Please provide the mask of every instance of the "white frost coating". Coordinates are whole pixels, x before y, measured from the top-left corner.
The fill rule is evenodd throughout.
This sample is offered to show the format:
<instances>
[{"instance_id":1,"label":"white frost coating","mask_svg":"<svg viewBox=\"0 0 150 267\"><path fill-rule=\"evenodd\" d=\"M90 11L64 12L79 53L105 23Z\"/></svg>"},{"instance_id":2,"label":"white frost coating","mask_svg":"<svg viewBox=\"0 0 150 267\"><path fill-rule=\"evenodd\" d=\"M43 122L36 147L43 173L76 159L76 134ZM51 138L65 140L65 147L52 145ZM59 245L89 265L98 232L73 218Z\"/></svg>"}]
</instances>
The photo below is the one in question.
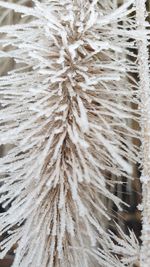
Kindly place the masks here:
<instances>
[{"instance_id":1,"label":"white frost coating","mask_svg":"<svg viewBox=\"0 0 150 267\"><path fill-rule=\"evenodd\" d=\"M12 58L15 62L15 68L0 77L0 100L1 104L0 115L0 144L11 144L12 148L5 157L0 158L0 172L2 185L0 189L0 203L5 207L11 203L7 211L0 215L0 234L9 234L8 238L0 242L1 249L0 258L4 257L14 243L18 243L13 267L94 267L122 267L129 263L136 262L136 243L132 233L129 240L133 248L129 256L127 252L129 246L128 242L123 242L105 232L105 222L111 218L111 212L105 205L108 198L121 210L122 201L112 193L114 181L123 176L127 178L132 171L131 163L138 161L138 150L132 143L130 137L137 137L137 132L129 126L127 120L132 119L137 120L138 111L132 109L131 103L137 104L138 99L137 85L127 72L131 73L138 72L136 62L131 61L129 48L135 50L135 42L129 42L130 37L141 39L141 32L135 30L135 21L133 15L135 0L127 1L116 10L112 8L113 0L101 1L69 0L33 1L33 8L0 1L0 6L20 13L25 15L26 20L17 25L5 26L0 27L1 58ZM115 238L119 244L113 247Z\"/></svg>"},{"instance_id":2,"label":"white frost coating","mask_svg":"<svg viewBox=\"0 0 150 267\"><path fill-rule=\"evenodd\" d=\"M80 111L81 122L80 122L82 129L83 132L87 132L89 128L88 125L88 121L87 112L80 97L78 96L77 95L77 99Z\"/></svg>"},{"instance_id":3,"label":"white frost coating","mask_svg":"<svg viewBox=\"0 0 150 267\"><path fill-rule=\"evenodd\" d=\"M79 48L82 44L83 46L84 42L80 40L75 43L70 45L69 46L69 51L72 57L73 60L75 58L77 53L76 52L77 48Z\"/></svg>"},{"instance_id":4,"label":"white frost coating","mask_svg":"<svg viewBox=\"0 0 150 267\"><path fill-rule=\"evenodd\" d=\"M141 237L142 243L140 255L140 267L149 267L150 263L150 252L149 248L150 244L150 162L149 158L150 154L150 87L149 64L149 57L148 44L149 46L148 38L148 34L149 28L147 32L145 23L147 14L146 11L146 0L136 0L136 8L137 16L136 14L138 29L141 33L141 39L138 43L138 54L139 66L140 88L140 92L141 102L140 106L141 112L141 116L142 148L142 167L143 167L141 180L142 184L142 198L143 196L142 203L143 208L142 217L142 232Z\"/></svg>"},{"instance_id":5,"label":"white frost coating","mask_svg":"<svg viewBox=\"0 0 150 267\"><path fill-rule=\"evenodd\" d=\"M145 184L149 184L147 183L150 182L150 176L141 176L140 179L141 183Z\"/></svg>"},{"instance_id":6,"label":"white frost coating","mask_svg":"<svg viewBox=\"0 0 150 267\"><path fill-rule=\"evenodd\" d=\"M26 15L35 15L34 9L32 8L30 8L22 6L15 4L2 1L0 1L0 6L6 8L11 9L17 12L22 13Z\"/></svg>"}]
</instances>

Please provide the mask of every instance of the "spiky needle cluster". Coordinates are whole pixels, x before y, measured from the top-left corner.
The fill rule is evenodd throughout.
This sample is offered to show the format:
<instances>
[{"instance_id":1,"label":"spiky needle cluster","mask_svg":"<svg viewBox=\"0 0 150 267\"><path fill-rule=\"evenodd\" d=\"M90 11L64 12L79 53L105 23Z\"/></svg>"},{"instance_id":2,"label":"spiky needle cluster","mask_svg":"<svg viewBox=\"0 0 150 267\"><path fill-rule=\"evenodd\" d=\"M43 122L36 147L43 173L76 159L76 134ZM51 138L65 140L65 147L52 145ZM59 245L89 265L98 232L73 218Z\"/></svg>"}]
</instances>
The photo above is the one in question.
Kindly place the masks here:
<instances>
[{"instance_id":1,"label":"spiky needle cluster","mask_svg":"<svg viewBox=\"0 0 150 267\"><path fill-rule=\"evenodd\" d=\"M105 230L104 221L110 219L110 211L107 211L106 199L111 199L116 206L121 209L121 200L112 193L112 188L116 181L110 177L131 177L132 169L131 163L138 161L136 148L130 141L137 134L128 122L132 119L137 119L137 112L132 108L132 104L137 102L137 86L131 74L137 72L136 62L130 59L137 57L131 49L136 47L135 40L138 36L133 15L135 9L133 0L127 1L114 11L112 0L103 1L69 0L38 1L34 0L32 8L0 1L0 6L14 10L29 18L29 22L0 27L1 36L0 43L1 47L0 58L12 58L16 66L5 76L0 77L0 95L1 99L0 122L1 129L0 136L0 144L11 144L12 148L0 161L1 179L2 185L0 189L0 202L6 210L0 217L0 234L7 234L6 238L0 242L1 250L1 258L17 243L16 255L13 267L48 267L57 266L80 267L95 266L93 262L97 260L97 266L115 266L117 258L105 258L103 252L90 252L97 247L105 249L104 241L110 238ZM125 266L120 262L118 266Z\"/></svg>"}]
</instances>

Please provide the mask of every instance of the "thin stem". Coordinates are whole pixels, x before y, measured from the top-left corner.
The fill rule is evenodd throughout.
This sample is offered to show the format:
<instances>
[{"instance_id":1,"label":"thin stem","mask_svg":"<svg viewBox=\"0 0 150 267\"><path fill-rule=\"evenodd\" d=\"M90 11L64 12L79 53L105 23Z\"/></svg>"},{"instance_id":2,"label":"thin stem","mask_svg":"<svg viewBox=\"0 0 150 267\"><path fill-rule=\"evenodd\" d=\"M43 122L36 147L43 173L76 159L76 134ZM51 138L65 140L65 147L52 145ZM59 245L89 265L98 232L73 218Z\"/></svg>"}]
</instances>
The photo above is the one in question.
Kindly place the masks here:
<instances>
[{"instance_id":1,"label":"thin stem","mask_svg":"<svg viewBox=\"0 0 150 267\"><path fill-rule=\"evenodd\" d=\"M139 42L139 67L140 81L141 103L141 114L142 112L141 120L142 142L142 152L143 156L142 163L143 167L141 179L142 185L142 193L143 197L142 204L143 208L142 217L142 237L141 235L142 242L141 253L140 257L141 267L149 267L150 261L150 252L149 248L150 242L150 161L149 163L150 157L150 84L149 77L148 54L148 44L147 35L145 30L146 26L145 22L146 12L146 0L136 0L137 14L137 22L139 29L141 33L141 39Z\"/></svg>"}]
</instances>

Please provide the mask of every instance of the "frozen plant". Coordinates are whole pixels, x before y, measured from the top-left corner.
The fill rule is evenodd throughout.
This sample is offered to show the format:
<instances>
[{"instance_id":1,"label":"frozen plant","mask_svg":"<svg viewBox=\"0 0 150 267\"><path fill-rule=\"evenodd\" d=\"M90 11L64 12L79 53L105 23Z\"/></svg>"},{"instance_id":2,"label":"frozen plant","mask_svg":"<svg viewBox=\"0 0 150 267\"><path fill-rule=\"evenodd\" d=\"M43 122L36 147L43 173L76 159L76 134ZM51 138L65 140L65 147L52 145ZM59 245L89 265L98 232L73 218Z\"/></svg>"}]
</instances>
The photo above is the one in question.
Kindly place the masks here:
<instances>
[{"instance_id":1,"label":"frozen plant","mask_svg":"<svg viewBox=\"0 0 150 267\"><path fill-rule=\"evenodd\" d=\"M14 60L15 68L0 77L0 97L1 101L0 120L1 131L0 140L1 145L11 144L11 148L6 155L0 159L1 182L0 195L0 202L6 210L0 217L0 234L6 236L0 243L1 251L0 255L2 259L13 246L17 244L16 254L13 267L82 267L99 266L103 267L126 266L130 263L125 253L126 249L123 236L123 248L120 248L122 260L119 259L117 247L110 246L117 236L112 238L106 228L106 222L110 220L113 215L107 208L107 200L111 200L118 209L122 209L123 201L113 193L114 186L122 177L132 178L132 164L139 161L138 148L132 143L132 138L140 134L133 129L130 120L139 120L139 112L133 108L133 104L139 104L139 86L132 74L138 73L137 56L134 51L137 47L137 41L142 38L135 19L136 9L136 0L129 0L114 10L114 0L101 1L95 0L46 0L40 1L34 0L32 7L0 1L0 6L22 14L26 21L11 25L0 26L0 44L2 48L0 52L0 59L10 58ZM129 258L133 264L134 257L133 252ZM135 239L131 236L131 241L135 248Z\"/></svg>"}]
</instances>

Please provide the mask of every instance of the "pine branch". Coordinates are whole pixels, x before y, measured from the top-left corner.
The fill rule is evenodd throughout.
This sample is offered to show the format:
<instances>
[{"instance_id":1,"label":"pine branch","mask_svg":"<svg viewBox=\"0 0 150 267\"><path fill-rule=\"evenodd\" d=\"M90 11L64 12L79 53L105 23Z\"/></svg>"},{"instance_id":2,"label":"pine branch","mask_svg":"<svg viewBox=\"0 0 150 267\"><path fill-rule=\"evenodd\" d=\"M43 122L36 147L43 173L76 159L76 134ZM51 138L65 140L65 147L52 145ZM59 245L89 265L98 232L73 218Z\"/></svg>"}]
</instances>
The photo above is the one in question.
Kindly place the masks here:
<instances>
[{"instance_id":1,"label":"pine branch","mask_svg":"<svg viewBox=\"0 0 150 267\"><path fill-rule=\"evenodd\" d=\"M0 234L7 234L6 238L0 242L1 250L0 258L3 258L16 242L18 244L13 267L53 267L64 266L73 267L104 266L108 267L117 266L126 266L126 262L120 261L109 246L112 242L105 225L113 216L111 211L107 209L107 201L111 200L121 210L123 203L111 190L114 186L113 176L117 181L123 177L132 178L132 164L139 162L139 150L132 143L132 137L139 137L139 133L128 124L129 120L139 121L139 111L134 109L131 105L139 103L139 97L138 86L131 74L138 73L137 63L130 58L138 58L134 51L136 47L136 39L141 39L141 34L136 28L135 18L133 14L136 10L135 1L127 1L116 10L112 8L112 0L103 1L63 0L44 1L40 2L35 0L32 8L0 1L0 6L20 13L26 16L27 20L18 24L0 27L0 44L3 48L0 53L1 58L12 58L17 66L6 74L0 77L0 92L1 98L0 123L1 127L0 138L0 144L11 144L12 148L7 155L0 159L1 181L2 181L0 202L6 210L0 217Z\"/></svg>"}]
</instances>

